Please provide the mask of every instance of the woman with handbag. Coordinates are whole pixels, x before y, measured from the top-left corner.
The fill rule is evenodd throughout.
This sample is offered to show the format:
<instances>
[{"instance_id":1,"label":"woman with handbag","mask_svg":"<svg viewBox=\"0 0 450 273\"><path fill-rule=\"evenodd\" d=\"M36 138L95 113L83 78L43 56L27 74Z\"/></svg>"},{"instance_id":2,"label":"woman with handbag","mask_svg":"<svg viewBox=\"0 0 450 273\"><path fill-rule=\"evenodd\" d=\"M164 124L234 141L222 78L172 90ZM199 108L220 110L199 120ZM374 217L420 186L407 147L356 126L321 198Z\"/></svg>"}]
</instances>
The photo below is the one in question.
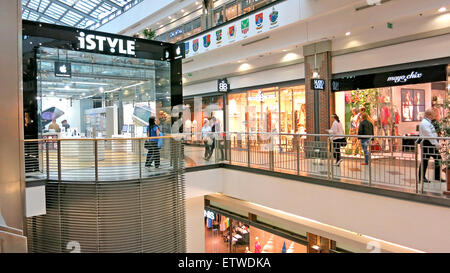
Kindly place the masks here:
<instances>
[{"instance_id":1,"label":"woman with handbag","mask_svg":"<svg viewBox=\"0 0 450 273\"><path fill-rule=\"evenodd\" d=\"M153 162L155 162L155 168L159 168L160 164L160 152L158 146L158 142L159 140L155 138L156 139L147 139L144 144L146 149L148 149L145 166L147 167L151 167ZM158 125L156 125L155 121L155 117L150 117L149 120L149 124L147 132L147 136L150 137L156 137L160 136L160 133Z\"/></svg>"},{"instance_id":2,"label":"woman with handbag","mask_svg":"<svg viewBox=\"0 0 450 273\"><path fill-rule=\"evenodd\" d=\"M347 144L346 138L342 136L333 136L332 138L333 152L333 156L336 160L335 166L339 166L342 161L341 157L341 153L340 150L341 146L346 146ZM344 135L343 125L340 121L339 117L335 114L333 114L332 117L334 121L333 121L331 129L327 130L330 135Z\"/></svg>"}]
</instances>

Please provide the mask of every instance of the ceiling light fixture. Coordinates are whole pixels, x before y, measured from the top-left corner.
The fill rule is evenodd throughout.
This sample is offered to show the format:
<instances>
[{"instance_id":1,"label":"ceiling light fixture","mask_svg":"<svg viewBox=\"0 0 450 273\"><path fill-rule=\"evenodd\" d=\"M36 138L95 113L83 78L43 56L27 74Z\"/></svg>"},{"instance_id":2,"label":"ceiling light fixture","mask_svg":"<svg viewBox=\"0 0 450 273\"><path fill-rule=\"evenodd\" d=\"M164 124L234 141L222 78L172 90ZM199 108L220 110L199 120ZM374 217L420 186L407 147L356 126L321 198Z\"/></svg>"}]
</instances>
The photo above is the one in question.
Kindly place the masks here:
<instances>
[{"instance_id":1,"label":"ceiling light fixture","mask_svg":"<svg viewBox=\"0 0 450 273\"><path fill-rule=\"evenodd\" d=\"M441 7L438 11L442 13L442 12L446 12L447 10L447 8L445 7Z\"/></svg>"},{"instance_id":2,"label":"ceiling light fixture","mask_svg":"<svg viewBox=\"0 0 450 273\"><path fill-rule=\"evenodd\" d=\"M351 35L351 32L346 32L345 35L347 36Z\"/></svg>"}]
</instances>

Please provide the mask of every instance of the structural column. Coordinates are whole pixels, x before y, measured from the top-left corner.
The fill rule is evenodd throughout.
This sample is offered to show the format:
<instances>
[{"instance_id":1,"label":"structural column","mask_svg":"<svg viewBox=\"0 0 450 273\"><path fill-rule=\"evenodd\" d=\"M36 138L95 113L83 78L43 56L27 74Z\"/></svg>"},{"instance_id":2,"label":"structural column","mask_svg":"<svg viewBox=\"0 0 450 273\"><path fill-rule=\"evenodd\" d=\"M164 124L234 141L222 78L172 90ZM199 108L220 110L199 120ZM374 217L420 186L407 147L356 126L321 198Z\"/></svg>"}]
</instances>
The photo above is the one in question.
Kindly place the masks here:
<instances>
[{"instance_id":1,"label":"structural column","mask_svg":"<svg viewBox=\"0 0 450 273\"><path fill-rule=\"evenodd\" d=\"M202 0L203 9L202 10L201 23L201 27L203 31L213 27L213 23L214 17L213 18L214 5L214 1L212 0Z\"/></svg>"},{"instance_id":2,"label":"structural column","mask_svg":"<svg viewBox=\"0 0 450 273\"><path fill-rule=\"evenodd\" d=\"M22 64L22 45L21 0L1 0L0 5L0 45L0 117L0 149L1 153L0 160L0 252L26 252L26 239L23 235L25 220L25 203L24 158L23 140L24 136L23 127Z\"/></svg>"},{"instance_id":3,"label":"structural column","mask_svg":"<svg viewBox=\"0 0 450 273\"><path fill-rule=\"evenodd\" d=\"M328 40L309 45L303 47L303 53L305 60L305 74L306 106L306 132L312 134L327 134L325 130L330 128L330 115L335 112L334 97L331 90L332 65L331 64L331 41ZM325 90L313 90L311 84L311 80L315 76L319 79L325 80Z\"/></svg>"}]
</instances>

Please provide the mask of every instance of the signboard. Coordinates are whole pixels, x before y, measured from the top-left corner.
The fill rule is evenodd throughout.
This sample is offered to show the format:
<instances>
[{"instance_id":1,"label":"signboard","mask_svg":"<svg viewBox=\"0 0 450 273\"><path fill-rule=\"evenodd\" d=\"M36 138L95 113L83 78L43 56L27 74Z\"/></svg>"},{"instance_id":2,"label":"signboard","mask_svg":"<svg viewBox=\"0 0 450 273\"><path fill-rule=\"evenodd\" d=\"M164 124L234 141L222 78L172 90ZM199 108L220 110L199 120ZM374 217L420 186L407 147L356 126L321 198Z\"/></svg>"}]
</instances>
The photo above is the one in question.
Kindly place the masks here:
<instances>
[{"instance_id":1,"label":"signboard","mask_svg":"<svg viewBox=\"0 0 450 273\"><path fill-rule=\"evenodd\" d=\"M71 77L71 63L67 62L55 62L54 65L55 76L58 77Z\"/></svg>"},{"instance_id":2,"label":"signboard","mask_svg":"<svg viewBox=\"0 0 450 273\"><path fill-rule=\"evenodd\" d=\"M218 92L228 92L230 90L230 86L226 78L222 79L219 79L218 82Z\"/></svg>"},{"instance_id":3,"label":"signboard","mask_svg":"<svg viewBox=\"0 0 450 273\"><path fill-rule=\"evenodd\" d=\"M325 90L325 80L321 79L311 79L311 88L314 90Z\"/></svg>"},{"instance_id":4,"label":"signboard","mask_svg":"<svg viewBox=\"0 0 450 273\"><path fill-rule=\"evenodd\" d=\"M215 216L214 212L208 210L204 210L204 217L206 217L214 221L215 220Z\"/></svg>"},{"instance_id":5,"label":"signboard","mask_svg":"<svg viewBox=\"0 0 450 273\"><path fill-rule=\"evenodd\" d=\"M285 1L283 2L272 6L237 20L231 22L220 27L212 29L212 30L194 37L185 42L186 52L186 56L187 58L237 42L272 30L295 22L299 20L298 14L299 6L299 1Z\"/></svg>"},{"instance_id":6,"label":"signboard","mask_svg":"<svg viewBox=\"0 0 450 273\"><path fill-rule=\"evenodd\" d=\"M85 50L103 53L118 53L120 54L134 56L136 47L135 40L116 38L115 36L114 38L106 36L86 33L81 31L77 37L79 44L79 48Z\"/></svg>"},{"instance_id":7,"label":"signboard","mask_svg":"<svg viewBox=\"0 0 450 273\"><path fill-rule=\"evenodd\" d=\"M171 48L166 48L164 51L164 60L171 61L169 60L174 60L182 58L184 58L185 54L185 49L183 44L176 44L172 49L171 51Z\"/></svg>"},{"instance_id":8,"label":"signboard","mask_svg":"<svg viewBox=\"0 0 450 273\"><path fill-rule=\"evenodd\" d=\"M380 73L345 77L332 80L332 91L347 91L351 90L375 88L381 87L396 86L424 83L447 81L447 65L439 65L435 66L417 68Z\"/></svg>"}]
</instances>

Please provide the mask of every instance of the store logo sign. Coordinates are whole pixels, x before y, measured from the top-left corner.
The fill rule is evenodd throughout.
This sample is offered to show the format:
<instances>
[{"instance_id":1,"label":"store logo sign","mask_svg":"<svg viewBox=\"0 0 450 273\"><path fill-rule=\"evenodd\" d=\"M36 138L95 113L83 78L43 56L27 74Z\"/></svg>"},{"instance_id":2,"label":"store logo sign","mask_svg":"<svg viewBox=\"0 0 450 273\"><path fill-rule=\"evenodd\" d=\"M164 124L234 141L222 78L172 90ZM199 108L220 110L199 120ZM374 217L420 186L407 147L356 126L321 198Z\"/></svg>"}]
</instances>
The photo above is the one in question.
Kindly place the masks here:
<instances>
[{"instance_id":1,"label":"store logo sign","mask_svg":"<svg viewBox=\"0 0 450 273\"><path fill-rule=\"evenodd\" d=\"M325 80L321 79L312 79L312 81L311 85L313 90L325 90Z\"/></svg>"},{"instance_id":2,"label":"store logo sign","mask_svg":"<svg viewBox=\"0 0 450 273\"><path fill-rule=\"evenodd\" d=\"M387 82L401 83L405 83L412 79L418 79L422 78L423 74L418 72L412 71L411 73L407 75L393 76L388 77Z\"/></svg>"},{"instance_id":3,"label":"store logo sign","mask_svg":"<svg viewBox=\"0 0 450 273\"><path fill-rule=\"evenodd\" d=\"M55 72L55 76L58 77L71 77L71 63L63 62L55 62L54 70Z\"/></svg>"},{"instance_id":4,"label":"store logo sign","mask_svg":"<svg viewBox=\"0 0 450 273\"><path fill-rule=\"evenodd\" d=\"M112 53L117 53L127 55L135 55L135 40L126 40L118 38L114 38L91 34L85 34L84 32L80 32L79 36L77 38L79 42L79 47L80 49L96 51Z\"/></svg>"},{"instance_id":5,"label":"store logo sign","mask_svg":"<svg viewBox=\"0 0 450 273\"><path fill-rule=\"evenodd\" d=\"M224 79L219 79L218 82L218 92L228 92L230 90L230 86L226 78Z\"/></svg>"},{"instance_id":6,"label":"store logo sign","mask_svg":"<svg viewBox=\"0 0 450 273\"><path fill-rule=\"evenodd\" d=\"M262 92L263 91L258 91L258 94L252 97L249 97L248 100L251 101L261 101L261 102L267 99L277 98L275 94L269 94L267 95Z\"/></svg>"},{"instance_id":7,"label":"store logo sign","mask_svg":"<svg viewBox=\"0 0 450 273\"><path fill-rule=\"evenodd\" d=\"M215 220L215 215L212 211L206 210L204 210L204 217L206 217L212 220Z\"/></svg>"}]
</instances>

